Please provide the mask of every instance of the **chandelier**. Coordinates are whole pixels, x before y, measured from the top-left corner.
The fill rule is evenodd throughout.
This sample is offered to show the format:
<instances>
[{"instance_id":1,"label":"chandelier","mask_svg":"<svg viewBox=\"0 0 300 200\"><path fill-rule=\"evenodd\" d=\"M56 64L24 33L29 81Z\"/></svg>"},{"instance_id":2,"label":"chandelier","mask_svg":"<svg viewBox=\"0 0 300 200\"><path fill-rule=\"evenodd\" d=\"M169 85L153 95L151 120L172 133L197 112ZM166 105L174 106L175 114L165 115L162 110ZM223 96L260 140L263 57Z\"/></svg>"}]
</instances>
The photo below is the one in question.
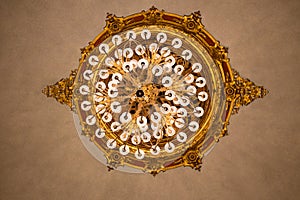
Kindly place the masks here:
<instances>
[{"instance_id":1,"label":"chandelier","mask_svg":"<svg viewBox=\"0 0 300 200\"><path fill-rule=\"evenodd\" d=\"M127 172L157 174L164 171L182 166L200 170L203 158L210 152L218 140L226 135L230 116L237 113L241 106L247 105L256 99L263 97L269 92L261 86L257 86L248 79L243 78L230 65L226 49L206 30L201 22L200 12L195 12L190 15L181 16L156 9L154 6L148 10L125 17L117 17L111 14L107 14L106 25L103 31L82 50L78 68L72 71L69 77L62 79L53 85L46 86L42 92L49 97L54 97L57 101L70 107L73 112L75 124L81 140L90 153L98 160L107 166L109 170L114 169Z\"/></svg>"}]
</instances>

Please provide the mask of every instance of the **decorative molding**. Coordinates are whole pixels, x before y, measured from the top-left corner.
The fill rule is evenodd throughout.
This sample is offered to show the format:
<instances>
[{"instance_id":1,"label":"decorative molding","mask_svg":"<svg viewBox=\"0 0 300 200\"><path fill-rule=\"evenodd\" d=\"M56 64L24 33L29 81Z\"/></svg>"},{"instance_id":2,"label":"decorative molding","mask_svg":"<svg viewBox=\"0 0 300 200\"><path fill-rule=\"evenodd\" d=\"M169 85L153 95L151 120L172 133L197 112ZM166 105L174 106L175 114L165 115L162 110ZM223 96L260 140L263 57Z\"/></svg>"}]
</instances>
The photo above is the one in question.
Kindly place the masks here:
<instances>
[{"instance_id":1,"label":"decorative molding","mask_svg":"<svg viewBox=\"0 0 300 200\"><path fill-rule=\"evenodd\" d=\"M52 97L56 99L59 103L64 104L72 108L72 102L73 86L75 78L77 74L77 69L73 70L72 70L68 78L63 78L59 81L52 85L49 85L45 87L42 91L42 93L46 95L48 97Z\"/></svg>"},{"instance_id":2,"label":"decorative molding","mask_svg":"<svg viewBox=\"0 0 300 200\"><path fill-rule=\"evenodd\" d=\"M247 78L242 78L236 70L232 70L233 72L234 77L234 81L229 83L227 83L226 88L227 101L231 102L235 102L234 103L232 111L232 114L237 114L241 106L246 106L253 102L255 100L259 98L263 98L265 96L270 92L262 86L258 86L253 82Z\"/></svg>"}]
</instances>

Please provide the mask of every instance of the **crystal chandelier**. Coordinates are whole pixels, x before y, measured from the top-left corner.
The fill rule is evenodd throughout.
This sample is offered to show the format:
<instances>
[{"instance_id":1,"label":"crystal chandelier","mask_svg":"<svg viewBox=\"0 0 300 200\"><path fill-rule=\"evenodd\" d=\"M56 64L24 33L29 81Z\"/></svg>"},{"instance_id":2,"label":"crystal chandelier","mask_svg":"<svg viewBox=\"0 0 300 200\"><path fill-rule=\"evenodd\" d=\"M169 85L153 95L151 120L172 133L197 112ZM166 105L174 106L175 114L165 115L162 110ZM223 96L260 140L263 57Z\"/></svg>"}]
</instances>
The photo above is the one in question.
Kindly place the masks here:
<instances>
[{"instance_id":1,"label":"crystal chandelier","mask_svg":"<svg viewBox=\"0 0 300 200\"><path fill-rule=\"evenodd\" d=\"M87 149L94 157L107 166L109 170L114 169L128 172L157 174L164 171L182 166L187 166L200 171L203 158L207 155L219 139L227 134L227 127L231 115L237 113L240 107L266 95L268 91L261 86L257 86L248 79L242 78L230 65L227 50L210 34L204 29L199 11L189 15L181 16L165 12L152 7L148 10L125 17L118 17L108 14L104 30L82 50L81 58L77 69L73 70L68 78L62 79L54 85L47 86L42 92L49 97L53 97L61 103L69 106L74 114L75 125L82 141Z\"/></svg>"}]
</instances>

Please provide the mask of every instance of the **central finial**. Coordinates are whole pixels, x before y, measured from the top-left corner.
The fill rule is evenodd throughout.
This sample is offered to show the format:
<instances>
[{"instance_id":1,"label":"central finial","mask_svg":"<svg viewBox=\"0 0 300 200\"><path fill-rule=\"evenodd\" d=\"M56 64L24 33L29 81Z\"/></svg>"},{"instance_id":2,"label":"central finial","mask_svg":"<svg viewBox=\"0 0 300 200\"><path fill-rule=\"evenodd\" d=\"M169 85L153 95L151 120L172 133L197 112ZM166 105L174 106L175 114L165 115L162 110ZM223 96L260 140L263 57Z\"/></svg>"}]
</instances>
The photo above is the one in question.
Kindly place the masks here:
<instances>
[{"instance_id":1,"label":"central finial","mask_svg":"<svg viewBox=\"0 0 300 200\"><path fill-rule=\"evenodd\" d=\"M143 97L144 95L144 91L142 90L137 90L136 95L138 97Z\"/></svg>"}]
</instances>

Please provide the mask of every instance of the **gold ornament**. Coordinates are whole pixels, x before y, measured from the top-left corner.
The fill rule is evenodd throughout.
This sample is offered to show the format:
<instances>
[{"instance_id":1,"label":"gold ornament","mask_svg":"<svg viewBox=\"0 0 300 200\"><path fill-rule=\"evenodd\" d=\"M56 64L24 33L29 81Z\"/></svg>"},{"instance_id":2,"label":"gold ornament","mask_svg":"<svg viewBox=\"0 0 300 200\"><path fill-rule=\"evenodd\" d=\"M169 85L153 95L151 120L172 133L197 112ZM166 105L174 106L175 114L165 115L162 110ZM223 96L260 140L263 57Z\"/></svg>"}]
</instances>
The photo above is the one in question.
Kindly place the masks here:
<instances>
[{"instance_id":1,"label":"gold ornament","mask_svg":"<svg viewBox=\"0 0 300 200\"><path fill-rule=\"evenodd\" d=\"M154 175L164 171L182 166L187 166L200 171L203 157L221 137L227 135L227 127L229 123L230 116L237 113L241 106L246 106L258 98L263 98L268 92L264 87L256 85L248 79L241 77L238 72L231 68L227 55L228 49L220 44L204 27L201 21L200 11L187 15L182 16L153 8L125 17L118 17L112 14L107 14L106 25L101 33L85 47L81 49L81 56L78 69L73 70L68 78L62 79L53 85L47 86L42 92L48 97L53 97L59 102L68 106L80 115L80 106L78 102L82 102L84 98L79 94L74 94L79 88L84 66L88 61L95 49L113 36L133 30L139 33L145 29L158 33L162 29L162 33L183 35L187 38L182 37L182 41L199 51L207 53L208 60L212 58L212 62L207 61L218 74L207 78L216 84L212 90L205 86L201 89L197 89L197 93L204 91L210 91L206 103L202 103L204 112L208 113L202 117L199 123L200 127L189 141L182 145L178 144L174 153L168 154L164 151L156 157L150 154L157 146L161 149L179 134L176 130L173 137L171 127L169 135L160 139L151 138L149 142L140 142L142 133L134 138L132 134L123 137L130 137L132 141L122 139L118 130L114 133L109 113L105 115L95 111L101 103L93 104L91 110L95 113L85 120L82 116L79 117L84 135L104 153L109 171L117 168L127 166ZM132 120L137 123L144 123L139 113L150 116L150 110L145 109L157 104L157 101L167 101L165 97L160 98L160 94L166 94L168 87L163 87L157 84L150 83L141 86L129 103ZM183 56L179 56L171 51L171 56L176 58L174 62L186 71L191 71L192 62ZM119 73L126 78L126 69L122 69L122 59L117 65L117 60L110 69L115 73ZM153 65L163 62L159 57L147 50L146 60ZM212 106L223 105L222 100L214 98L211 94L219 90L216 94L221 95L222 91L225 95L224 104L224 112ZM164 125L169 127L173 126L175 120L173 114L167 114L163 116L165 120ZM94 101L92 92L93 86L88 84L89 91L87 102ZM124 151L133 152L124 156L116 148L124 144ZM144 153L147 157L143 162L136 159ZM99 60L94 62L105 63L105 57L98 56ZM103 130L97 129L97 134L92 126L94 122ZM134 53L132 57L138 60L143 57ZM145 82L152 80L154 76L150 73ZM218 119L222 122L221 126L213 124ZM91 66L91 73L100 69ZM102 145L103 141L107 142L108 149ZM156 146L152 147L147 144L156 142ZM105 136L101 135L100 131L105 132ZM107 138L101 142L100 137ZM212 134L211 129L218 134ZM166 146L171 149L172 145ZM107 85L108 81L102 83ZM133 151L137 154L135 158ZM96 78L91 79L96 82ZM200 95L200 99L205 98ZM110 121L105 124L105 120ZM106 89L103 93L107 94ZM93 90L95 92L100 90Z\"/></svg>"}]
</instances>

